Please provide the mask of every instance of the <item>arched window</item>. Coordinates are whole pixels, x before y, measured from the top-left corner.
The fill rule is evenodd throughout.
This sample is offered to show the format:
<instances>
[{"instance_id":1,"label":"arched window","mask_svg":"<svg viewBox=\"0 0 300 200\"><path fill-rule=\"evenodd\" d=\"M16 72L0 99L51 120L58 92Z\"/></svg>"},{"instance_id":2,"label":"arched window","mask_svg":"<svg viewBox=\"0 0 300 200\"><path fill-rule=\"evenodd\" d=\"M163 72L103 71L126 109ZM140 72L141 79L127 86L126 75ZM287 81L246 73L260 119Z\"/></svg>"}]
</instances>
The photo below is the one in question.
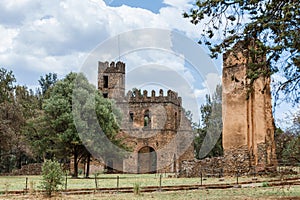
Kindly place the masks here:
<instances>
[{"instance_id":1,"label":"arched window","mask_svg":"<svg viewBox=\"0 0 300 200\"><path fill-rule=\"evenodd\" d=\"M144 127L150 128L151 126L151 121L150 114L149 110L146 110L144 114Z\"/></svg>"}]
</instances>

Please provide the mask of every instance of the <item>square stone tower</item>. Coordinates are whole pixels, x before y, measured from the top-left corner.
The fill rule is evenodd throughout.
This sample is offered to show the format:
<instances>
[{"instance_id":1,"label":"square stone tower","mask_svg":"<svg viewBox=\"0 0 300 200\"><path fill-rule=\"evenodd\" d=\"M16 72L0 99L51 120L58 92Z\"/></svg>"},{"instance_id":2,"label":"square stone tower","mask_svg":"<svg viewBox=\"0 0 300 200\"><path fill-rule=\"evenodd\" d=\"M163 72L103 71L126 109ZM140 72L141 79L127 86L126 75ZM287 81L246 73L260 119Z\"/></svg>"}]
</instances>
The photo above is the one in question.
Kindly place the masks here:
<instances>
[{"instance_id":1,"label":"square stone tower","mask_svg":"<svg viewBox=\"0 0 300 200\"><path fill-rule=\"evenodd\" d=\"M109 62L98 62L98 89L103 92L102 93L105 98L115 99L117 101L124 98L125 94L125 63L121 62L111 62L109 65Z\"/></svg>"},{"instance_id":2,"label":"square stone tower","mask_svg":"<svg viewBox=\"0 0 300 200\"><path fill-rule=\"evenodd\" d=\"M223 86L222 97L223 103L222 107L223 127L223 143L225 162L228 167L226 170L230 173L230 171L249 172L253 170L254 172L274 170L276 165L276 161L274 135L275 128L272 114L272 110L270 86L270 75L263 76L261 75L251 81L247 76L247 72L249 75L250 66L254 64L260 65L260 70L267 70L267 66L264 64L266 59L265 55L261 56L256 56L254 60L250 53L250 48L255 48L255 40L248 43L244 42L238 42L231 51L226 52L223 56L223 75L222 79Z\"/></svg>"}]
</instances>

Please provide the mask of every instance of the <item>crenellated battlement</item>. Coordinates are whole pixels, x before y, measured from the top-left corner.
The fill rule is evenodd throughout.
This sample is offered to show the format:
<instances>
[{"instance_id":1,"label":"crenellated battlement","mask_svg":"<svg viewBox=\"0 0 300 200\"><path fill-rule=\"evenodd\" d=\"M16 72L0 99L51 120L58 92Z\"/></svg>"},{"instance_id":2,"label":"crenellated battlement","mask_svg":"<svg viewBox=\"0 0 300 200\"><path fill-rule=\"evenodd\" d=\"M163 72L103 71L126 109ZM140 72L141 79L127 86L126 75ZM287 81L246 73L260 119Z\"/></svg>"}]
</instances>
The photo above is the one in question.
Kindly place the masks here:
<instances>
[{"instance_id":1,"label":"crenellated battlement","mask_svg":"<svg viewBox=\"0 0 300 200\"><path fill-rule=\"evenodd\" d=\"M129 91L128 92L126 96L129 101L129 102L133 103L172 103L176 105L181 106L182 104L182 98L180 97L178 97L178 93L168 89L166 97L165 95L164 97L164 93L163 89L160 89L158 95L156 95L156 91L154 90L151 91L151 95L148 95L148 91L144 89L142 93L140 90L133 91L135 92Z\"/></svg>"},{"instance_id":2,"label":"crenellated battlement","mask_svg":"<svg viewBox=\"0 0 300 200\"><path fill-rule=\"evenodd\" d=\"M116 62L118 63L112 62L110 63L106 61L107 62L100 62L99 60L98 65L98 72L101 73L120 73L125 74L125 63L124 63L120 61Z\"/></svg>"},{"instance_id":3,"label":"crenellated battlement","mask_svg":"<svg viewBox=\"0 0 300 200\"><path fill-rule=\"evenodd\" d=\"M139 173L171 172L175 173L179 171L179 167L182 159L192 159L194 152L192 146L188 150L186 154L177 156L177 152L182 151L185 140L181 141L174 141L182 135L183 126L186 124L183 119L184 113L182 107L182 98L178 96L177 92L170 90L142 90L134 89L130 91L125 96L125 84L126 80L125 67L125 63L121 62L99 62L98 64L98 90L102 92L103 98L113 99L122 117L120 124L120 130L116 137L122 140L123 144L132 149L130 156L118 159L113 159L115 154L111 152L112 157L107 156L103 159L107 168L112 172L117 171L122 171L132 173ZM160 150L166 148L167 155L161 156ZM151 153L151 157L147 156L145 158L144 153ZM188 129L184 127L184 131Z\"/></svg>"}]
</instances>

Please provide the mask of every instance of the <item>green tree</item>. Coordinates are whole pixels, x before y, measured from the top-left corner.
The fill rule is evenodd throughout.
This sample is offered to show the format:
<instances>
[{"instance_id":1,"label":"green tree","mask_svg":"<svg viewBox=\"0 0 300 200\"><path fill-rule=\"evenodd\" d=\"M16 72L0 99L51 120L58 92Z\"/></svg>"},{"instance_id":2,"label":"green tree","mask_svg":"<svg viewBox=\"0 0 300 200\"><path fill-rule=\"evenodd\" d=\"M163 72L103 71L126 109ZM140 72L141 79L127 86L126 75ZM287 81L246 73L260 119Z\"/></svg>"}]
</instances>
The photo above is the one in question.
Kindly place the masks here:
<instances>
[{"instance_id":1,"label":"green tree","mask_svg":"<svg viewBox=\"0 0 300 200\"><path fill-rule=\"evenodd\" d=\"M195 129L195 133L194 146L196 153L196 158L199 159L205 157L214 157L223 155L222 140L222 134L221 136L222 130L222 85L217 85L216 89L212 97L206 94L206 104L201 105L200 109L201 115L201 124Z\"/></svg>"},{"instance_id":2,"label":"green tree","mask_svg":"<svg viewBox=\"0 0 300 200\"><path fill-rule=\"evenodd\" d=\"M57 78L57 74L55 73L49 73L44 76L46 77L42 77L41 75L40 80L38 80L38 81L42 90L42 95L45 96L47 92L48 94L50 93L49 90L52 86L53 87L58 80Z\"/></svg>"},{"instance_id":3,"label":"green tree","mask_svg":"<svg viewBox=\"0 0 300 200\"><path fill-rule=\"evenodd\" d=\"M50 196L51 196L53 192L58 190L61 185L62 187L63 181L63 176L64 174L62 169L60 165L57 161L46 160L43 164L42 169L42 177L41 188L46 190L47 195Z\"/></svg>"},{"instance_id":4,"label":"green tree","mask_svg":"<svg viewBox=\"0 0 300 200\"><path fill-rule=\"evenodd\" d=\"M300 160L300 128L299 124L300 120L300 112L298 111L297 113L292 116L292 120L288 119L293 122L291 126L287 128L288 129L284 131L279 128L277 128L275 132L276 152L277 158L279 162L284 163L291 164L295 164L293 165L299 164Z\"/></svg>"},{"instance_id":5,"label":"green tree","mask_svg":"<svg viewBox=\"0 0 300 200\"><path fill-rule=\"evenodd\" d=\"M45 113L43 109L43 102L50 98L52 90L55 84L58 80L57 78L57 74L53 73L49 73L44 76L45 77L41 76L39 80L38 80L40 87L34 96L35 98L32 104L35 107L30 109L35 113L31 118L27 119L26 133L26 137L31 147L31 150L35 157L37 161L44 161L47 159L53 159L54 155L54 143L56 135L51 128L50 124L45 118Z\"/></svg>"},{"instance_id":6,"label":"green tree","mask_svg":"<svg viewBox=\"0 0 300 200\"><path fill-rule=\"evenodd\" d=\"M253 58L253 55L267 55L266 61L262 63L252 59L248 64L249 69L254 73L248 73L248 78L252 81L261 75L267 75L279 71L284 74L286 80L279 83L277 91L282 91L285 95L285 100L293 102L300 102L299 92L300 86L300 41L299 37L300 11L298 0L266 0L268 1L252 0L247 1L239 0L197 0L195 5L189 12L185 12L183 16L190 19L191 23L196 24L203 22L203 29L201 33L200 43L203 43L209 47L212 57L216 58L219 54L231 49L233 45L240 41L245 41L245 48L248 48L251 42L256 41L256 43L250 50L249 58ZM270 66L266 69L262 69L262 66ZM255 65L252 63L260 63Z\"/></svg>"},{"instance_id":7,"label":"green tree","mask_svg":"<svg viewBox=\"0 0 300 200\"><path fill-rule=\"evenodd\" d=\"M14 88L13 83L15 82L15 78L11 71L8 72L5 68L0 68L0 139L1 137L0 144L0 172L8 172L10 167L10 165L8 161L10 160L10 155L9 151L10 147L9 143L11 136L11 132L12 132L10 124L12 118L8 111L11 107L12 95Z\"/></svg>"},{"instance_id":8,"label":"green tree","mask_svg":"<svg viewBox=\"0 0 300 200\"><path fill-rule=\"evenodd\" d=\"M92 154L104 160L111 159L120 160L123 156L124 150L129 150L126 145L123 144L121 136L117 137L119 132L119 125L121 122L121 115L120 111L116 107L113 101L109 99L103 97L103 96L93 85L89 84L85 77L81 74L79 74L76 81L76 87L73 93L73 112L74 120L76 123L76 129L80 132L81 138L84 138L84 144ZM87 161L89 161L89 155L87 155Z\"/></svg>"},{"instance_id":9,"label":"green tree","mask_svg":"<svg viewBox=\"0 0 300 200\"><path fill-rule=\"evenodd\" d=\"M73 122L72 111L72 94L74 86L73 82L76 78L76 73L69 73L64 79L57 82L53 87L51 91L49 99L44 99L43 103L43 107L44 115L41 122L46 125L47 129L42 129L42 135L46 137L47 141L44 140L45 137L41 140L49 144L48 149L44 149L50 158L57 158L67 160L72 156L74 161L74 176L77 177L78 175L78 164L83 147L75 126ZM42 146L46 145L41 143Z\"/></svg>"},{"instance_id":10,"label":"green tree","mask_svg":"<svg viewBox=\"0 0 300 200\"><path fill-rule=\"evenodd\" d=\"M290 163L299 164L300 162L300 110L293 115L292 120L293 123L286 132L286 134L290 135L291 139L288 143L286 149L285 147L282 153L282 155L284 160L289 160Z\"/></svg>"},{"instance_id":11,"label":"green tree","mask_svg":"<svg viewBox=\"0 0 300 200\"><path fill-rule=\"evenodd\" d=\"M27 124L26 121L34 116L34 112L36 105L37 100L32 90L28 90L25 86L16 85L16 80L14 76L12 71L9 71L1 67L0 72L0 91L1 95L0 100L0 135L1 139L0 144L1 144L0 151L0 172L11 172L12 169L17 168L21 168L22 164L27 162L32 159L32 155L27 142L25 132Z\"/></svg>"},{"instance_id":12,"label":"green tree","mask_svg":"<svg viewBox=\"0 0 300 200\"><path fill-rule=\"evenodd\" d=\"M0 103L2 103L6 101L10 101L10 103L13 99L13 94L14 88L15 90L14 84L16 81L15 76L14 76L12 71L6 71L8 70L4 68L0 68Z\"/></svg>"},{"instance_id":13,"label":"green tree","mask_svg":"<svg viewBox=\"0 0 300 200\"><path fill-rule=\"evenodd\" d=\"M18 85L15 87L14 102L14 109L18 111L18 117L14 117L13 125L15 128L16 126L18 131L15 131L12 141L14 142L14 154L16 157L17 164L17 168L21 168L22 163L26 163L33 158L32 152L30 148L28 148L29 144L29 143L26 137L26 133L28 125L27 121L33 118L36 114L36 110L38 107L38 101L32 90L28 90L27 86L22 86Z\"/></svg>"},{"instance_id":14,"label":"green tree","mask_svg":"<svg viewBox=\"0 0 300 200\"><path fill-rule=\"evenodd\" d=\"M20 168L21 166L22 158L26 150L26 146L23 140L23 129L25 125L25 114L22 108L22 104L19 102L20 98L20 94L18 93L20 90L20 86L14 86L16 80L12 72L2 68L0 70L0 94L1 92L0 101L0 135L1 139L0 154L0 172L10 172L14 168Z\"/></svg>"},{"instance_id":15,"label":"green tree","mask_svg":"<svg viewBox=\"0 0 300 200\"><path fill-rule=\"evenodd\" d=\"M44 116L42 122L46 124L47 130L43 130L43 134L46 134L48 138L46 142L50 144L51 149L47 149L48 153L52 153L57 158L67 160L72 157L74 165L74 177L78 177L78 165L79 161L89 155L78 134L77 130L81 127L87 128L89 124L89 120L77 122L77 127L74 121L74 114L72 106L73 106L74 96L73 94L77 95L78 104L87 112L81 112L77 114L82 118L88 119L94 111L97 117L97 124L100 124L101 128L108 138L116 142L118 141L114 136L118 133L119 129L117 118L114 113L116 113L112 106L112 102L108 99L104 99L102 95L96 90L95 86L91 85L85 77L81 74L70 73L63 79L57 82L52 89L50 96L50 98L44 100L43 105ZM75 84L77 80L81 81L81 88L75 88ZM86 137L89 138L92 134L88 129ZM109 151L109 149L100 149L103 151Z\"/></svg>"}]
</instances>

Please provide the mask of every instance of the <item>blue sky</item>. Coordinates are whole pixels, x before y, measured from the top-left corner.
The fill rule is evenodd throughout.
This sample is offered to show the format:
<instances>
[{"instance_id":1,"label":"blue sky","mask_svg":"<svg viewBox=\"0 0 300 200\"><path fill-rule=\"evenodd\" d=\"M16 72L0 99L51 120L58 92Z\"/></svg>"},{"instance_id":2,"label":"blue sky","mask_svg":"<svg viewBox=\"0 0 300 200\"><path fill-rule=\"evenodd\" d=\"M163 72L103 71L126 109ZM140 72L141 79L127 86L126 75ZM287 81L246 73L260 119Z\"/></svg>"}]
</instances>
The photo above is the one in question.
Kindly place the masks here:
<instances>
[{"instance_id":1,"label":"blue sky","mask_svg":"<svg viewBox=\"0 0 300 200\"><path fill-rule=\"evenodd\" d=\"M163 7L168 6L161 0L105 0L106 4L107 4L111 6L116 7L124 5L127 5L131 7L136 7L146 9L151 11L155 13L159 13L159 10Z\"/></svg>"},{"instance_id":2,"label":"blue sky","mask_svg":"<svg viewBox=\"0 0 300 200\"><path fill-rule=\"evenodd\" d=\"M160 29L179 32L186 39L197 42L202 24L192 25L189 20L182 17L182 13L189 10L193 5L194 0L38 0L1 0L0 5L0 66L13 71L19 84L26 85L30 88L35 88L38 84L38 78L48 73L57 73L61 78L71 71L78 72L92 51L111 38L124 33L145 28ZM177 60L169 54L163 54L158 50L154 52L148 51L142 52L133 52L123 57L128 63L128 68L151 62L152 67L166 65L172 70L179 74L189 83L199 104L203 103L208 88L206 82L210 76L203 75L201 79L195 78L193 71L189 70L188 63L184 58L186 52L191 51L178 41L174 45L170 39L169 48L176 47L182 59ZM121 49L128 45L142 42L134 37L127 41L121 41ZM198 49L193 52L202 61L208 57L203 58L203 50ZM221 75L221 60L211 61ZM207 62L201 62L199 67L206 67ZM284 118L282 110L276 117ZM98 59L106 58L104 53ZM150 42L162 42L158 39ZM153 60L160 61L153 64ZM189 94L179 94L183 96ZM117 50L116 46L112 47Z\"/></svg>"}]
</instances>

